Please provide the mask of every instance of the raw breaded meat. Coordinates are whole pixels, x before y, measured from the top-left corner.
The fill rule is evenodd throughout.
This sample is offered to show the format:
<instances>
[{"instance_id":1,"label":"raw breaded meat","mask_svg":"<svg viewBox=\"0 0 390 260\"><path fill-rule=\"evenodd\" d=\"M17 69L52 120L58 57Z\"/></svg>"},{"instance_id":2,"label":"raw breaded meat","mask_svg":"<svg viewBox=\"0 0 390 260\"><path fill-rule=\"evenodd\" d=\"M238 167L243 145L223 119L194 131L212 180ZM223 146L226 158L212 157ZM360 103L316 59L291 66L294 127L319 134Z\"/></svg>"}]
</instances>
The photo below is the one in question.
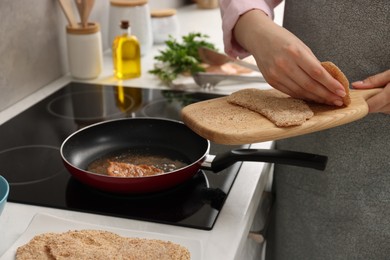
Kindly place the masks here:
<instances>
[{"instance_id":1,"label":"raw breaded meat","mask_svg":"<svg viewBox=\"0 0 390 260\"><path fill-rule=\"evenodd\" d=\"M343 85L347 96L343 97L343 102L345 106L348 106L351 102L350 96L349 93L349 82L347 78L343 72L333 63L329 61L324 61L326 62L321 62L321 64L329 73L330 74Z\"/></svg>"},{"instance_id":2,"label":"raw breaded meat","mask_svg":"<svg viewBox=\"0 0 390 260\"><path fill-rule=\"evenodd\" d=\"M292 98L280 92L250 88L237 91L228 96L227 101L232 104L238 105L259 113L267 118L277 126L280 127L284 127L301 125L313 116L314 114L308 105L303 100Z\"/></svg>"}]
</instances>

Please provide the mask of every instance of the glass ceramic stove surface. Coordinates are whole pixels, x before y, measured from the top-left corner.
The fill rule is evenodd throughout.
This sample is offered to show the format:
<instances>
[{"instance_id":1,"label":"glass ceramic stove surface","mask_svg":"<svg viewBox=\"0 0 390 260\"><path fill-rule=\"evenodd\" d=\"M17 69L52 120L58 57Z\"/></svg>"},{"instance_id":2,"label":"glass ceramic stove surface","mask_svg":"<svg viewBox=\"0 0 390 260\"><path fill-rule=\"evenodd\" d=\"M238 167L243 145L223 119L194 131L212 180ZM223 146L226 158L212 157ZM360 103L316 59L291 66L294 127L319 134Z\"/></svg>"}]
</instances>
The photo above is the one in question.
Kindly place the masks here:
<instances>
[{"instance_id":1,"label":"glass ceramic stove surface","mask_svg":"<svg viewBox=\"0 0 390 260\"><path fill-rule=\"evenodd\" d=\"M212 229L241 165L237 163L217 174L207 171L200 171L190 180L172 189L157 193L140 195L119 195L102 192L76 181L65 168L62 162L59 149L64 139L76 130L93 123L117 118L148 117L160 117L180 120L180 111L183 106L198 101L219 97L213 94L177 91L76 83L71 83L29 108L0 126L0 172L10 183L9 201L19 203L36 205L120 217L208 230ZM238 146L225 146L211 143L210 154L216 154L236 148Z\"/></svg>"}]
</instances>

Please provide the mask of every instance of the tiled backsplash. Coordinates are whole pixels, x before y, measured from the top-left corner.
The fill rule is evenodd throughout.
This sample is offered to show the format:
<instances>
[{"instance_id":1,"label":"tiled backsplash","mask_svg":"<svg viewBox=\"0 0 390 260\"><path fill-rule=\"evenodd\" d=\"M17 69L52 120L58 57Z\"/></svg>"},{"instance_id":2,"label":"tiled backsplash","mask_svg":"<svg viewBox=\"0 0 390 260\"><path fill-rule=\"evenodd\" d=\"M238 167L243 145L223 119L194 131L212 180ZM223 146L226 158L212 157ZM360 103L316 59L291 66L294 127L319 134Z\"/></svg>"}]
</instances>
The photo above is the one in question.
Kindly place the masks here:
<instances>
[{"instance_id":1,"label":"tiled backsplash","mask_svg":"<svg viewBox=\"0 0 390 260\"><path fill-rule=\"evenodd\" d=\"M66 20L56 0L41 0L37 1L25 0L0 0L0 15L1 19L0 32L0 111L8 107L42 87L64 75L67 71L66 49L65 42L65 30ZM107 34L108 26L109 0L96 0L89 20L100 22L101 28L103 42L103 49L108 49ZM151 8L177 7L191 1L187 0L150 0L149 4ZM74 10L76 14L76 6Z\"/></svg>"}]
</instances>

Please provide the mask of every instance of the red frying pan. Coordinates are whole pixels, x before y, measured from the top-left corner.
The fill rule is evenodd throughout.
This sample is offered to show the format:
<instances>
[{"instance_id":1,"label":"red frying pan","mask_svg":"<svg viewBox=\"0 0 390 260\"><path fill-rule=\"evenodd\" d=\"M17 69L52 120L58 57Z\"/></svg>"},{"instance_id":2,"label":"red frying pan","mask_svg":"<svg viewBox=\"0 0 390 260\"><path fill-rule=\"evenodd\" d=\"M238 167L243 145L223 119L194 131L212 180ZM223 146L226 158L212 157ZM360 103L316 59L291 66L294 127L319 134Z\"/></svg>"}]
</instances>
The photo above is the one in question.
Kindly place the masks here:
<instances>
[{"instance_id":1,"label":"red frying pan","mask_svg":"<svg viewBox=\"0 0 390 260\"><path fill-rule=\"evenodd\" d=\"M236 149L229 152L217 155L208 155L210 142L197 134L181 122L171 120L155 118L125 118L97 123L78 130L67 138L61 146L60 150L63 161L69 172L79 181L100 190L117 193L146 193L155 192L171 188L188 180L201 169L205 169L217 172L222 170L239 161L253 161L277 163L313 168L319 170L324 170L327 160L326 156L290 151L284 151L272 149L268 150L250 149ZM94 173L87 170L90 163L109 154L113 154L123 150L130 151L146 151L154 156L159 155L184 162L185 166L171 171L151 176L135 177L118 177Z\"/></svg>"}]
</instances>

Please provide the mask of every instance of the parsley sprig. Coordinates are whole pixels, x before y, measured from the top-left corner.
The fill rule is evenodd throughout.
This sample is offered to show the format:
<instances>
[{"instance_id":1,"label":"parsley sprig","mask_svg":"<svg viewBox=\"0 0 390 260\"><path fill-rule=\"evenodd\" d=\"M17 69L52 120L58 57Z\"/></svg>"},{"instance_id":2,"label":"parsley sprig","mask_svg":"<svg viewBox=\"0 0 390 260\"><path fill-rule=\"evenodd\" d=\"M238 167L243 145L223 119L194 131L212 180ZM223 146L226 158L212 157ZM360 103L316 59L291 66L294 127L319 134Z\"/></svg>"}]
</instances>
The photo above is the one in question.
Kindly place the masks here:
<instances>
[{"instance_id":1,"label":"parsley sprig","mask_svg":"<svg viewBox=\"0 0 390 260\"><path fill-rule=\"evenodd\" d=\"M204 68L200 66L201 62L198 52L198 47L207 47L211 49L217 50L213 43L208 41L209 36L201 33L190 33L182 37L181 43L171 36L165 41L166 47L164 50L160 50L160 54L153 58L158 61L154 69L150 70L149 73L156 75L159 79L165 83L171 82L181 74L186 73L190 74L201 71L204 71Z\"/></svg>"}]
</instances>

